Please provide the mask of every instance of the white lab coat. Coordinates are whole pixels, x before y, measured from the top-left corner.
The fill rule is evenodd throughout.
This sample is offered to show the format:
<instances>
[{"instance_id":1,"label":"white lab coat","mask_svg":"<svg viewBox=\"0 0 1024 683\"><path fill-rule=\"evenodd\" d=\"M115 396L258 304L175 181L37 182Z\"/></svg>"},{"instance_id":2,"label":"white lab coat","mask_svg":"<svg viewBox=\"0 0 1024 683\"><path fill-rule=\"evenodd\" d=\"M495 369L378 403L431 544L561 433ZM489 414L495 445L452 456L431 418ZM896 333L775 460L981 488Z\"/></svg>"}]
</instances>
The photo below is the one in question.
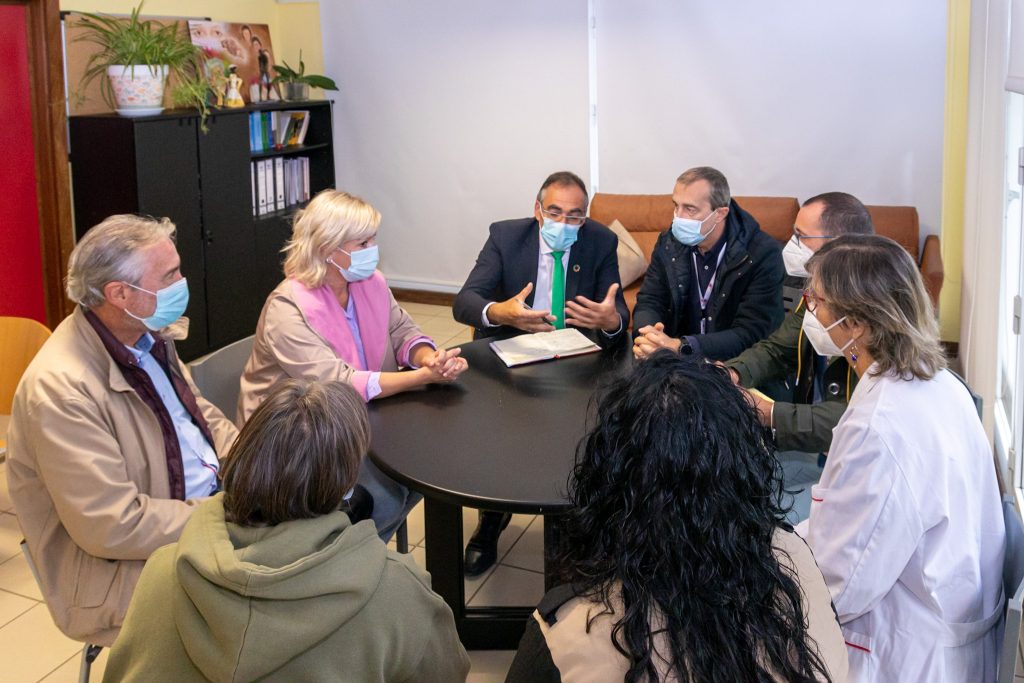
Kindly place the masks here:
<instances>
[{"instance_id":1,"label":"white lab coat","mask_svg":"<svg viewBox=\"0 0 1024 683\"><path fill-rule=\"evenodd\" d=\"M811 515L801 528L829 587L848 648L850 681L957 682L981 683L995 680L999 618L1003 610L1001 579L1004 550L1004 526L991 449L965 386L945 370L929 381L870 376L870 370L858 384L847 411L835 428L831 450L819 483L812 488Z\"/></svg>"}]
</instances>

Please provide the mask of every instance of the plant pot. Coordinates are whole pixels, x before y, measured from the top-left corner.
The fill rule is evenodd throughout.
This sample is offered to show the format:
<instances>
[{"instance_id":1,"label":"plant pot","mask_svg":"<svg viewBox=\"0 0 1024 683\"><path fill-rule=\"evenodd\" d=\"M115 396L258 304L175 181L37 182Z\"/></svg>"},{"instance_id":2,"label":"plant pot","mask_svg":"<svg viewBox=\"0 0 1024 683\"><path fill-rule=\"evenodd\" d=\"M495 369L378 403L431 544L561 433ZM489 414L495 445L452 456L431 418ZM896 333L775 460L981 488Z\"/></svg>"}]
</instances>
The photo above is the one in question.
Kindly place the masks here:
<instances>
[{"instance_id":1,"label":"plant pot","mask_svg":"<svg viewBox=\"0 0 1024 683\"><path fill-rule=\"evenodd\" d=\"M165 65L151 67L144 65L114 65L107 68L107 75L117 103L117 113L127 117L159 114L163 109L163 101L165 85L169 68Z\"/></svg>"},{"instance_id":2,"label":"plant pot","mask_svg":"<svg viewBox=\"0 0 1024 683\"><path fill-rule=\"evenodd\" d=\"M309 87L308 83L289 82L284 83L285 89L285 98L290 101L304 101L309 99Z\"/></svg>"}]
</instances>

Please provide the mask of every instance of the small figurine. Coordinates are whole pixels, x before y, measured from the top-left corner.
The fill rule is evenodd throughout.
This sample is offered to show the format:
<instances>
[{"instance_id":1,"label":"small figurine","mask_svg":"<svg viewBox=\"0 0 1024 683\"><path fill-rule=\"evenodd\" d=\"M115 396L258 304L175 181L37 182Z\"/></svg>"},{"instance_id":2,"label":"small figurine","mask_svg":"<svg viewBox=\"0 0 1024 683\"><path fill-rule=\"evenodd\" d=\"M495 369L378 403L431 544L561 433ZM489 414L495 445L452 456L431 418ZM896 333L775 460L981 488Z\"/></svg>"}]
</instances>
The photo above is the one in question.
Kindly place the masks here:
<instances>
[{"instance_id":1,"label":"small figurine","mask_svg":"<svg viewBox=\"0 0 1024 683\"><path fill-rule=\"evenodd\" d=\"M232 64L229 68L229 75L227 79L227 89L224 98L224 106L228 108L240 108L245 106L245 102L242 98L239 88L243 84L243 80L236 74L237 67Z\"/></svg>"}]
</instances>

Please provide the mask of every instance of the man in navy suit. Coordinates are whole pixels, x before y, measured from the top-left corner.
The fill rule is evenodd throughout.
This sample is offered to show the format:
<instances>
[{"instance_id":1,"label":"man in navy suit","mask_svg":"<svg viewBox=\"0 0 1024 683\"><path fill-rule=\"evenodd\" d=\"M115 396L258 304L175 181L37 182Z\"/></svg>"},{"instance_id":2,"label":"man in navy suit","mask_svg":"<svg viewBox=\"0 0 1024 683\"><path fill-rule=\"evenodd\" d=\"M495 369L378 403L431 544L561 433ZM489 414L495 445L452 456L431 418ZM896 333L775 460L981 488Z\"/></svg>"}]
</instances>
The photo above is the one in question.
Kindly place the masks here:
<instances>
[{"instance_id":1,"label":"man in navy suit","mask_svg":"<svg viewBox=\"0 0 1024 683\"><path fill-rule=\"evenodd\" d=\"M454 301L453 314L456 320L475 327L475 337L507 337L526 332L540 332L567 327L581 328L604 348L623 340L630 316L621 292L617 258L618 239L610 229L586 217L589 198L584 182L572 172L556 172L546 179L536 197L533 217L492 223L488 238L469 277ZM510 520L509 514L481 511L478 526L466 548L465 575L478 576L496 561L498 537Z\"/></svg>"}]
</instances>

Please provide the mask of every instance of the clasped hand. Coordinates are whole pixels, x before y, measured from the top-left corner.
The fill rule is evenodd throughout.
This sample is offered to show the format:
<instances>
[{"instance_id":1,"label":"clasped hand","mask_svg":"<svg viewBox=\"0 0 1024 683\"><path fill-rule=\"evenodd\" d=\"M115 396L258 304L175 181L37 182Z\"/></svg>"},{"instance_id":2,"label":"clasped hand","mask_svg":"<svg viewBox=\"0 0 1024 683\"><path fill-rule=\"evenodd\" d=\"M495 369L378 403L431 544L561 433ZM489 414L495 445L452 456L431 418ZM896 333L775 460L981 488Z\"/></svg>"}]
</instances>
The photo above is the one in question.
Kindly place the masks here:
<instances>
[{"instance_id":1,"label":"clasped hand","mask_svg":"<svg viewBox=\"0 0 1024 683\"><path fill-rule=\"evenodd\" d=\"M433 352L422 365L422 369L426 370L430 375L430 382L451 382L456 380L458 376L468 368L468 361L460 356L461 352L460 348L448 349L450 350L439 349Z\"/></svg>"},{"instance_id":2,"label":"clasped hand","mask_svg":"<svg viewBox=\"0 0 1024 683\"><path fill-rule=\"evenodd\" d=\"M636 358L642 360L664 347L678 354L682 340L671 337L664 333L664 325L659 322L652 326L644 326L639 330L633 346L633 353Z\"/></svg>"}]
</instances>

